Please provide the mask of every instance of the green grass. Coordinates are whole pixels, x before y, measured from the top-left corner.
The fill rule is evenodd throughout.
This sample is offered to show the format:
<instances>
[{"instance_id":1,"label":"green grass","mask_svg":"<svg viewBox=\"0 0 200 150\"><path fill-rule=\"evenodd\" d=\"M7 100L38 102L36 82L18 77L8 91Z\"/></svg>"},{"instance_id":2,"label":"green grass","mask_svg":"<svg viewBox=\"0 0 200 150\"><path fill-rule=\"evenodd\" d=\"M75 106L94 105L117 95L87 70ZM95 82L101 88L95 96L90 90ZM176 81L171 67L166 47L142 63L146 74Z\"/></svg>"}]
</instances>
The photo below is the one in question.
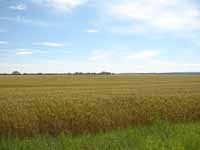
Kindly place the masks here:
<instances>
[{"instance_id":1,"label":"green grass","mask_svg":"<svg viewBox=\"0 0 200 150\"><path fill-rule=\"evenodd\" d=\"M38 76L31 75L29 76L0 76L0 136L18 136L23 137L48 134L57 135L61 133L70 134L93 133L122 128L128 128L137 125L142 125L154 122L158 120L166 120L174 122L185 121L200 121L200 76L196 75L187 76L187 75L123 75L105 76L64 76L66 75Z\"/></svg>"},{"instance_id":2,"label":"green grass","mask_svg":"<svg viewBox=\"0 0 200 150\"><path fill-rule=\"evenodd\" d=\"M179 123L173 124L165 122L158 122L153 124L140 127L134 127L126 129L116 130L104 133L92 134L72 136L62 134L57 137L47 136L37 136L30 138L25 138L21 139L17 138L6 138L0 137L0 150L196 150L200 149L200 122L192 123Z\"/></svg>"}]
</instances>

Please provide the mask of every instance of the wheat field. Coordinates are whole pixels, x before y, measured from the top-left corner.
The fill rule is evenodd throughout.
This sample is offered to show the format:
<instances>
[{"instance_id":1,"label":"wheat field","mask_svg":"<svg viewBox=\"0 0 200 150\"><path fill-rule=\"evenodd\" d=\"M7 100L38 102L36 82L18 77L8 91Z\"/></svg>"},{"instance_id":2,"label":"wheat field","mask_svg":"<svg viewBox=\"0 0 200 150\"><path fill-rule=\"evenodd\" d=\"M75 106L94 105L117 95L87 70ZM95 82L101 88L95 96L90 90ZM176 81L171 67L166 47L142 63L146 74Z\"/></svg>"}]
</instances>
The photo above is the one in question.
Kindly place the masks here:
<instances>
[{"instance_id":1,"label":"wheat field","mask_svg":"<svg viewBox=\"0 0 200 150\"><path fill-rule=\"evenodd\" d=\"M2 75L0 78L0 136L10 135L15 136L29 136L51 134L51 135L68 134L93 133L147 124L160 120L165 120L173 122L188 122L200 120L200 75L76 75L32 75L10 76Z\"/></svg>"}]
</instances>

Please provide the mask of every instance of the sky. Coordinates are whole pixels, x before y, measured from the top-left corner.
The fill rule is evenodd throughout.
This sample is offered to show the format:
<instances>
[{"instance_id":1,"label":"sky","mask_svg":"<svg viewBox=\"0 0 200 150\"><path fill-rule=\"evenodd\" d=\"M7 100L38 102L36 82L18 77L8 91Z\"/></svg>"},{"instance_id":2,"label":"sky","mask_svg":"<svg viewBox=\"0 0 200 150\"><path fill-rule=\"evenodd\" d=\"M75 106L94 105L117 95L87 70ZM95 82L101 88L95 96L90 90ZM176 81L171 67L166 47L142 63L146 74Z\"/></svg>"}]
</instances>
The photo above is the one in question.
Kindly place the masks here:
<instances>
[{"instance_id":1,"label":"sky","mask_svg":"<svg viewBox=\"0 0 200 150\"><path fill-rule=\"evenodd\" d=\"M9 73L15 70L22 72L33 73L43 72L50 73L79 72L95 72L108 71L118 73L123 73L127 72L132 73L142 72L146 73L151 72L200 72L200 1L196 0L0 0L0 73Z\"/></svg>"}]
</instances>

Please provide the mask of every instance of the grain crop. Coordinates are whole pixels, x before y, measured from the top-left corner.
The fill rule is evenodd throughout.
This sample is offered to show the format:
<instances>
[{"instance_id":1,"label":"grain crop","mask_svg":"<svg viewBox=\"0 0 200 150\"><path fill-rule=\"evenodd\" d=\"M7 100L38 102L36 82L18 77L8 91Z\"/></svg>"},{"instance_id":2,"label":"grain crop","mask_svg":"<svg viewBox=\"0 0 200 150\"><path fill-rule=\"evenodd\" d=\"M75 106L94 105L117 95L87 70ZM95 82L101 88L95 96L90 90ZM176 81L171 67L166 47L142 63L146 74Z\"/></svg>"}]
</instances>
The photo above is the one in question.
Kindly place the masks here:
<instances>
[{"instance_id":1,"label":"grain crop","mask_svg":"<svg viewBox=\"0 0 200 150\"><path fill-rule=\"evenodd\" d=\"M140 125L151 123L158 120L167 120L173 122L200 121L200 75L76 75L40 75L0 76L0 77L0 135L29 136L45 134L57 135L61 133L70 134L91 133Z\"/></svg>"}]
</instances>

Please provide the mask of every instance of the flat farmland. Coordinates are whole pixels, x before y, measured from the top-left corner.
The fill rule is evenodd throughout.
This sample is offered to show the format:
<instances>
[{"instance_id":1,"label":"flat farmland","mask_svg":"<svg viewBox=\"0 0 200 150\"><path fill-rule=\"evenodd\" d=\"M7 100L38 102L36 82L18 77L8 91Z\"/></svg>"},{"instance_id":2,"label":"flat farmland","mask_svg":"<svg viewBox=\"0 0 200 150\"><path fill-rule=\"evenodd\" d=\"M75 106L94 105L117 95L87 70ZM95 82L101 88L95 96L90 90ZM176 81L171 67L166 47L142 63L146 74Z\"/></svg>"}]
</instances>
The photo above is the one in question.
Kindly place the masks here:
<instances>
[{"instance_id":1,"label":"flat farmland","mask_svg":"<svg viewBox=\"0 0 200 150\"><path fill-rule=\"evenodd\" d=\"M8 76L0 75L0 136L27 136L44 135L48 134L56 136L62 133L67 134L72 134L93 133L109 131L115 129L120 129L149 124L161 120L173 122L192 122L200 120L200 75L32 75Z\"/></svg>"}]
</instances>

